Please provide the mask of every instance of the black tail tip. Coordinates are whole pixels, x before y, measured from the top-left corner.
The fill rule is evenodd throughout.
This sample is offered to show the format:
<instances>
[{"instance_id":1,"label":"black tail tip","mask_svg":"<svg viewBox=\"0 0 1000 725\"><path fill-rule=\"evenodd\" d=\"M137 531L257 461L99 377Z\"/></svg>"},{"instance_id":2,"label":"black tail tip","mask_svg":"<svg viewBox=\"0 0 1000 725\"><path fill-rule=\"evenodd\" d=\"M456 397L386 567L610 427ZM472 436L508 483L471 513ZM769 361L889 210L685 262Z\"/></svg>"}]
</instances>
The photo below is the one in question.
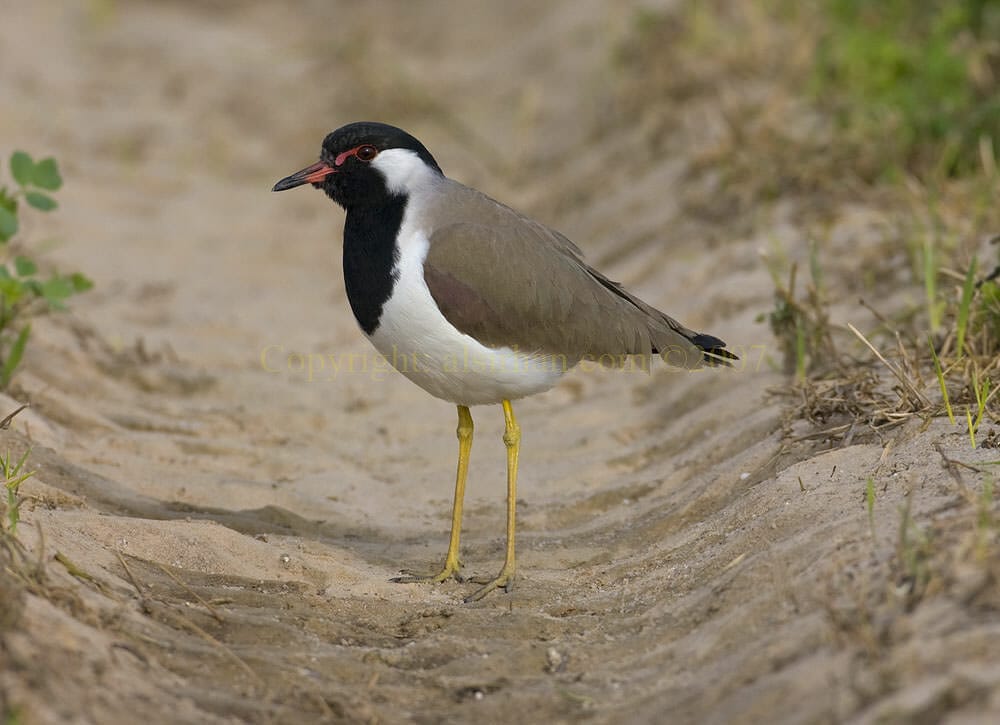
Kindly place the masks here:
<instances>
[{"instance_id":1,"label":"black tail tip","mask_svg":"<svg viewBox=\"0 0 1000 725\"><path fill-rule=\"evenodd\" d=\"M713 366L732 366L731 360L739 360L739 357L734 353L726 349L726 343L720 339L711 335L703 334L698 334L691 338L691 342L703 351L703 361L706 365Z\"/></svg>"}]
</instances>

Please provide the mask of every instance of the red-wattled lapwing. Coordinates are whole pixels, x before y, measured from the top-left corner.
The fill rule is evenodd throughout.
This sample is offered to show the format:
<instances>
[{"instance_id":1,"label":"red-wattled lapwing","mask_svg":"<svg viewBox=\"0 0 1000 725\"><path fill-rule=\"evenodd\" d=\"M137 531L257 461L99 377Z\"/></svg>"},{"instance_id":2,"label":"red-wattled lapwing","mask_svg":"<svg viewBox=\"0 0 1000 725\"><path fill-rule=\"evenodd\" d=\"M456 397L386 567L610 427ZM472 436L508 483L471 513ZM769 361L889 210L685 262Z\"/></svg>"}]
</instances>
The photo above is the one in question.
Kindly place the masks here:
<instances>
[{"instance_id":1,"label":"red-wattled lapwing","mask_svg":"<svg viewBox=\"0 0 1000 725\"><path fill-rule=\"evenodd\" d=\"M395 582L460 580L459 546L464 490L473 433L470 405L501 403L506 423L503 439L507 449L507 544L504 568L465 600L474 602L497 587L510 591L515 575L515 500L520 431L510 401L550 389L566 371L583 359L621 362L627 355L658 355L671 365L690 368L736 359L721 339L689 330L584 263L579 248L561 234L476 191L446 177L432 155L417 139L397 127L360 121L338 129L325 137L318 162L276 183L274 192L312 183L345 209L343 264L347 297L358 323L375 348L403 374L432 395L457 404L459 453L450 542L442 571L426 577L404 572Z\"/></svg>"}]
</instances>

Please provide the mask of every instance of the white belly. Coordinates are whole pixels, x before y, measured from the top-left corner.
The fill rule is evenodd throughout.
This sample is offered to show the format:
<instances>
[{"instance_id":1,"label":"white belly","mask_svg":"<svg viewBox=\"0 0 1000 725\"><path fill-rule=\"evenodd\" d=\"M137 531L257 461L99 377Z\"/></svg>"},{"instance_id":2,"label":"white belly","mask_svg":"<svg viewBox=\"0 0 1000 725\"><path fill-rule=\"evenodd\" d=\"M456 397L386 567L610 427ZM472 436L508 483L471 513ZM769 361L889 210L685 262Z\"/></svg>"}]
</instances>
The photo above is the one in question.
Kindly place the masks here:
<instances>
[{"instance_id":1,"label":"white belly","mask_svg":"<svg viewBox=\"0 0 1000 725\"><path fill-rule=\"evenodd\" d=\"M543 356L527 354L507 348L489 348L453 327L439 311L424 281L422 266L428 247L427 236L420 231L409 229L405 219L399 236L400 256L396 268L398 276L392 295L383 307L378 327L369 338L377 350L402 374L434 396L461 405L493 404L534 394L552 388L569 366L561 356Z\"/></svg>"}]
</instances>

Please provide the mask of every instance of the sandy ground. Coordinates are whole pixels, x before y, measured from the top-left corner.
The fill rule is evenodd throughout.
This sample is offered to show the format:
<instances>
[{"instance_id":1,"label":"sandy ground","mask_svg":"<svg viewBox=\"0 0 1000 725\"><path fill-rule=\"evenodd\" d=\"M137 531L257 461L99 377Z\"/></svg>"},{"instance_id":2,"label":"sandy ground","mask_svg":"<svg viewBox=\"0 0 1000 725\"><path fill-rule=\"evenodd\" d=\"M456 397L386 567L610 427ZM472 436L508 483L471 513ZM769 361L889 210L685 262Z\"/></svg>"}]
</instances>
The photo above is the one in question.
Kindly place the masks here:
<instances>
[{"instance_id":1,"label":"sandy ground","mask_svg":"<svg viewBox=\"0 0 1000 725\"><path fill-rule=\"evenodd\" d=\"M613 112L621 72L613 58L630 34L637 5L585 2L508 3L213 3L163 2L21 3L4 8L0 29L1 149L56 155L67 179L58 213L26 224L54 264L91 275L97 288L73 303L73 314L42 320L0 414L24 400L33 404L3 436L13 451L33 445L20 538L45 566L45 590L8 589L0 623L0 698L15 722L571 722L675 722L992 721L1000 711L1000 625L996 562L975 557L975 474L947 470L932 445L969 464L997 458L942 420L832 448L803 423L789 422L768 388L782 384L769 332L754 318L771 306L772 285L758 252L778 239L801 256L795 217L776 204L751 231L689 213L682 192L691 158L714 142L711 116L694 113L657 149ZM446 545L455 451L455 410L385 370L296 370L296 354L373 360L345 302L339 259L342 213L317 193L269 194L270 184L314 159L323 133L363 117L397 123L424 140L448 173L562 229L611 275L692 327L718 334L744 353L745 364L731 372L576 372L555 389L516 406L524 433L519 501L519 577L514 591L463 606L470 584L396 585L388 581L400 568L434 569ZM491 574L503 560L504 460L500 410L479 407L462 552L467 572ZM908 500L938 579L919 599L899 566L900 507ZM834 213L838 237L863 246L865 209ZM869 475L878 490L873 537L863 497ZM93 578L75 579L56 553Z\"/></svg>"}]
</instances>

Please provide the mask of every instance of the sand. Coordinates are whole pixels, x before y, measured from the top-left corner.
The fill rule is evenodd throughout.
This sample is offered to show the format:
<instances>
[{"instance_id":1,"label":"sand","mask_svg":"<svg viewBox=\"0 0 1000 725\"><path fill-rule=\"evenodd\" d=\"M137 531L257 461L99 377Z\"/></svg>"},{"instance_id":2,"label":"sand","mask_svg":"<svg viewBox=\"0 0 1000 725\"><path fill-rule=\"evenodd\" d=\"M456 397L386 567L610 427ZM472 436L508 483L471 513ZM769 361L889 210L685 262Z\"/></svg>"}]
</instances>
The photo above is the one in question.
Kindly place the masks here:
<instances>
[{"instance_id":1,"label":"sand","mask_svg":"<svg viewBox=\"0 0 1000 725\"><path fill-rule=\"evenodd\" d=\"M0 623L0 701L17 722L676 722L991 721L1000 709L997 563L975 558L977 475L947 470L937 450L971 464L996 459L944 420L909 424L838 447L784 413L775 343L757 316L772 306L773 285L758 251L779 238L794 257L805 255L794 214L776 204L748 231L691 213L685 174L714 139L711 118L696 110L659 149L616 114L616 51L632 31L632 3L329 3L21 3L4 9L0 37L3 155L16 148L59 158L66 181L56 214L25 220L25 231L53 266L93 277L96 289L72 301L72 313L41 319L0 414L30 401L0 445L32 453L18 538L44 568L43 585L7 588ZM339 260L342 212L311 189L272 196L271 183L313 161L324 133L363 117L397 123L424 141L448 173L562 230L604 271L690 326L724 337L744 358L735 371L574 372L552 391L517 404L522 431L517 588L465 606L471 584L391 584L399 569L433 570L446 549L456 449L454 409L376 364L346 304ZM468 574L493 574L503 557L504 458L500 409L478 407L462 552ZM947 575L918 597L897 562L903 504L932 545L924 558ZM851 244L864 244L866 209L847 205L833 214ZM861 325L871 317L846 302L836 313ZM869 476L878 495L871 527L864 497ZM312 354L330 363L310 374L299 363Z\"/></svg>"}]
</instances>

